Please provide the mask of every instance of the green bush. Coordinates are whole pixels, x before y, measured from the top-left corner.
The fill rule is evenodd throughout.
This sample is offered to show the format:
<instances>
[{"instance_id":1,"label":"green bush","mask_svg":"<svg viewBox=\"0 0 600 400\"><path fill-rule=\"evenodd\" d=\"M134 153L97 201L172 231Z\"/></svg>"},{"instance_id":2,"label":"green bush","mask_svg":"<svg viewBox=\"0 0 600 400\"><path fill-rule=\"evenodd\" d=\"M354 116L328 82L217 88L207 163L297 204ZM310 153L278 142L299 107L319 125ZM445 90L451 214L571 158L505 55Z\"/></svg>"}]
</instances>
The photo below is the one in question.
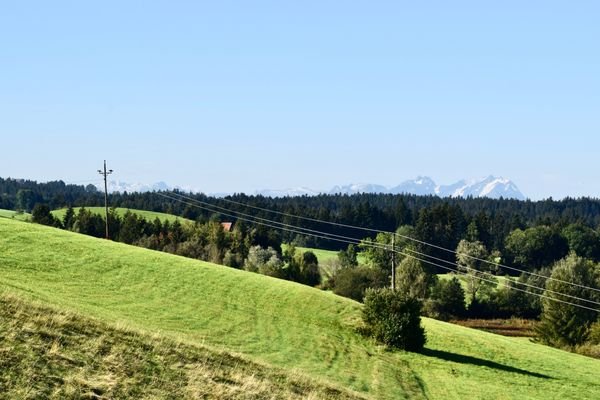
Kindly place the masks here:
<instances>
[{"instance_id":1,"label":"green bush","mask_svg":"<svg viewBox=\"0 0 600 400\"><path fill-rule=\"evenodd\" d=\"M363 317L367 333L378 341L389 346L400 349L417 352L422 350L426 341L425 331L421 324L420 314L421 304L419 300L409 297L402 293L388 289L367 289L364 300Z\"/></svg>"},{"instance_id":2,"label":"green bush","mask_svg":"<svg viewBox=\"0 0 600 400\"><path fill-rule=\"evenodd\" d=\"M344 268L338 271L329 283L333 288L335 294L353 299L357 301L362 301L365 295L366 288L381 288L389 285L389 278L386 272L377 268L363 267L357 267L355 268Z\"/></svg>"},{"instance_id":3,"label":"green bush","mask_svg":"<svg viewBox=\"0 0 600 400\"><path fill-rule=\"evenodd\" d=\"M590 328L588 338L589 343L593 345L600 345L600 321L596 321L598 322L593 323Z\"/></svg>"}]
</instances>

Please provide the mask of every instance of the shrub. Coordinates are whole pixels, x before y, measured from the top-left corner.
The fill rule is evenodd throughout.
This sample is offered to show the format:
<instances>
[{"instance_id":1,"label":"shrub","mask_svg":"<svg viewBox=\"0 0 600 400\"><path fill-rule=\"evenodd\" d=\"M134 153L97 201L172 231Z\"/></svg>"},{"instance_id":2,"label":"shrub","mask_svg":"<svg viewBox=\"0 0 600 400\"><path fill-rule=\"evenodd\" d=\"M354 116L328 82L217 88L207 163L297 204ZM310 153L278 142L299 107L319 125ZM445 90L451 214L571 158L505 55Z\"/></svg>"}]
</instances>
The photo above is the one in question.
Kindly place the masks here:
<instances>
[{"instance_id":1,"label":"shrub","mask_svg":"<svg viewBox=\"0 0 600 400\"><path fill-rule=\"evenodd\" d=\"M244 270L252 272L257 272L262 274L279 278L286 278L286 273L284 269L284 263L279 258L276 251L271 247L264 249L259 246L255 246L250 248L248 256L244 264Z\"/></svg>"},{"instance_id":2,"label":"shrub","mask_svg":"<svg viewBox=\"0 0 600 400\"><path fill-rule=\"evenodd\" d=\"M424 328L420 324L420 318L421 304L419 300L409 297L399 292L388 289L367 289L364 300L363 319L368 333L378 341L389 346L400 349L417 352L423 349L426 339Z\"/></svg>"},{"instance_id":3,"label":"shrub","mask_svg":"<svg viewBox=\"0 0 600 400\"><path fill-rule=\"evenodd\" d=\"M388 277L387 273L377 268L372 268L366 267L346 268L339 270L333 278L330 283L333 287L333 291L338 295L350 298L358 301L362 301L365 295L366 288L381 288L388 285Z\"/></svg>"},{"instance_id":4,"label":"shrub","mask_svg":"<svg viewBox=\"0 0 600 400\"><path fill-rule=\"evenodd\" d=\"M243 265L243 258L241 255L230 250L227 250L223 258L223 264L229 267L240 269Z\"/></svg>"},{"instance_id":5,"label":"shrub","mask_svg":"<svg viewBox=\"0 0 600 400\"><path fill-rule=\"evenodd\" d=\"M600 345L600 321L596 321L598 322L593 323L590 328L588 338L589 343L593 345Z\"/></svg>"}]
</instances>

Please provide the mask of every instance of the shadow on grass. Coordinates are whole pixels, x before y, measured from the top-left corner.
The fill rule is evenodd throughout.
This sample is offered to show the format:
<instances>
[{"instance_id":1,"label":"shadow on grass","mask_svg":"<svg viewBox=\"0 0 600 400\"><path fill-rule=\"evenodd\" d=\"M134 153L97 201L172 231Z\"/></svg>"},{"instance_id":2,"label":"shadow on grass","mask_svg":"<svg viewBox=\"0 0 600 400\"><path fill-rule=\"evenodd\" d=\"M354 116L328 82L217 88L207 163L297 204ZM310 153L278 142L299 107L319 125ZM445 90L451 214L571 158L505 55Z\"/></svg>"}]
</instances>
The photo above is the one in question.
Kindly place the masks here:
<instances>
[{"instance_id":1,"label":"shadow on grass","mask_svg":"<svg viewBox=\"0 0 600 400\"><path fill-rule=\"evenodd\" d=\"M463 364L468 364L496 369L507 372L511 372L543 379L554 379L553 377L546 375L521 369L501 364L493 361L465 355L453 353L441 350L436 350L425 348L422 352L423 355Z\"/></svg>"}]
</instances>

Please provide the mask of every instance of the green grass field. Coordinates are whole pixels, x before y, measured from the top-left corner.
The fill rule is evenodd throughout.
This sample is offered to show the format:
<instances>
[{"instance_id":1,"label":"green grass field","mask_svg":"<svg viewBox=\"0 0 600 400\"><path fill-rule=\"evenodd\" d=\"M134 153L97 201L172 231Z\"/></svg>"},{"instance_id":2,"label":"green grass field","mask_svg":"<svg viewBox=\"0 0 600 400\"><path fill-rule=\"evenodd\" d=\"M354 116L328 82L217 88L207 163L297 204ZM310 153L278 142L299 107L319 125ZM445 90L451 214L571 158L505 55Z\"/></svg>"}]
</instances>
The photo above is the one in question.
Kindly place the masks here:
<instances>
[{"instance_id":1,"label":"green grass field","mask_svg":"<svg viewBox=\"0 0 600 400\"><path fill-rule=\"evenodd\" d=\"M304 252L309 251L313 252L316 256L319 261L319 264L325 264L332 261L337 260L338 256L338 251L319 249L315 248L303 247L297 247L297 250ZM357 256L358 262L363 265L365 262L364 258L360 252ZM285 248L285 244L281 247Z\"/></svg>"},{"instance_id":2,"label":"green grass field","mask_svg":"<svg viewBox=\"0 0 600 400\"><path fill-rule=\"evenodd\" d=\"M197 345L191 345L159 336L113 326L106 323L22 299L13 295L2 294L0 298L0 399L80 399L139 398L170 399L192 398L235 399L298 399L313 398L337 400L342 399L359 399L357 395L343 390L327 386L301 375L259 364L239 356Z\"/></svg>"},{"instance_id":3,"label":"green grass field","mask_svg":"<svg viewBox=\"0 0 600 400\"><path fill-rule=\"evenodd\" d=\"M177 216L169 214L157 212L141 210L122 208L115 208L118 215L123 216L128 210L144 218L149 221L152 221L157 218L163 222L165 221L174 222L175 220L193 222L193 221ZM92 212L97 214L104 215L105 213L105 207L84 207ZM63 219L67 209L59 209L52 211L53 215L61 220ZM78 207L74 210L76 214L79 209Z\"/></svg>"},{"instance_id":4,"label":"green grass field","mask_svg":"<svg viewBox=\"0 0 600 400\"><path fill-rule=\"evenodd\" d=\"M468 292L467 276L459 273L446 273L444 274L438 274L438 279L443 280L449 280L454 277L458 278L462 287L465 291L465 299L468 305L471 301L471 296ZM496 290L504 287L508 280L514 279L506 276L496 276L497 281Z\"/></svg>"},{"instance_id":5,"label":"green grass field","mask_svg":"<svg viewBox=\"0 0 600 400\"><path fill-rule=\"evenodd\" d=\"M259 275L45 227L0 218L0 288L23 297L145 332L151 332L166 338L240 354L255 362L264 363L296 373L300 372L329 385L347 388L378 399L421 398L446 399L567 399L600 398L600 361L525 341L496 335L429 319L423 319L429 340L424 354L388 351L356 333L362 307L359 303L308 287Z\"/></svg>"},{"instance_id":6,"label":"green grass field","mask_svg":"<svg viewBox=\"0 0 600 400\"><path fill-rule=\"evenodd\" d=\"M314 248L302 247L296 247L296 251L305 252L309 251L314 253L318 260L320 264L336 259L337 259L337 252L335 251L319 249ZM282 251L285 251L288 245L284 243L282 246Z\"/></svg>"},{"instance_id":7,"label":"green grass field","mask_svg":"<svg viewBox=\"0 0 600 400\"><path fill-rule=\"evenodd\" d=\"M297 247L298 250L303 252L310 251L314 253L319 261L320 264L328 261L337 259L337 253L336 251L317 249L313 248Z\"/></svg>"},{"instance_id":8,"label":"green grass field","mask_svg":"<svg viewBox=\"0 0 600 400\"><path fill-rule=\"evenodd\" d=\"M0 218L9 218L22 221L26 221L30 219L31 215L28 213L21 213L11 210L0 209Z\"/></svg>"}]
</instances>

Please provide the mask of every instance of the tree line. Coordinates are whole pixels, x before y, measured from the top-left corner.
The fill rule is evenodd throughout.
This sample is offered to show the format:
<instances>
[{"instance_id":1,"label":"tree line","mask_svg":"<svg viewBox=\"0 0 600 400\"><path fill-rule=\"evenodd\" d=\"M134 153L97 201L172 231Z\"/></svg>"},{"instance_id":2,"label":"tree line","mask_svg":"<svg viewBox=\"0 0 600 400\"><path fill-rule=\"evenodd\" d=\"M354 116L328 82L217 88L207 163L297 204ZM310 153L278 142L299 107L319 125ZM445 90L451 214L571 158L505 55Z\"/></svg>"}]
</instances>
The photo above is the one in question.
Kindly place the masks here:
<instances>
[{"instance_id":1,"label":"tree line","mask_svg":"<svg viewBox=\"0 0 600 400\"><path fill-rule=\"evenodd\" d=\"M322 282L317 257L311 252L296 252L295 246L291 245L282 250L280 238L272 231L262 226L249 225L240 220L230 229L217 220L202 222L193 222L176 220L172 222L158 218L150 220L128 210L122 216L112 207L108 214L108 222L111 240L201 260L293 281L312 286L317 286ZM106 217L82 207L77 210L70 206L66 210L62 219L54 217L48 205L37 203L32 210L32 222L55 227L99 238L105 237Z\"/></svg>"}]
</instances>

